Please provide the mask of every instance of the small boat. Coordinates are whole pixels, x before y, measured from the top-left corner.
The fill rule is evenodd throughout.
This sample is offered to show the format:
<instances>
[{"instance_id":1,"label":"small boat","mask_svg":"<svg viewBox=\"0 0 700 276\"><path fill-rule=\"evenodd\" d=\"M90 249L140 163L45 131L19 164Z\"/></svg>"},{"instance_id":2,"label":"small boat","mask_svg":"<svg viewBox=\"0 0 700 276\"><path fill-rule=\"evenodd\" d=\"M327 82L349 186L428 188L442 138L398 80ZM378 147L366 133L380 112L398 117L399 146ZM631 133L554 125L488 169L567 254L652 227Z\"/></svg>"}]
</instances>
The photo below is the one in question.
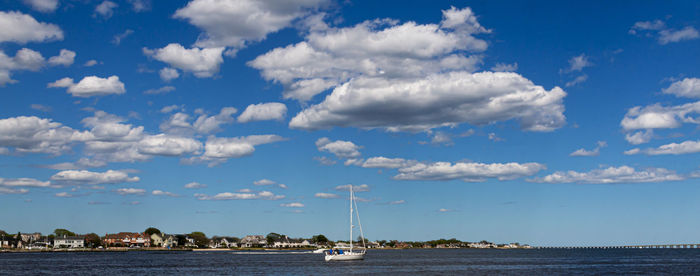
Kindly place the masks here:
<instances>
[{"instance_id":1,"label":"small boat","mask_svg":"<svg viewBox=\"0 0 700 276\"><path fill-rule=\"evenodd\" d=\"M349 247L335 247L325 252L325 261L340 261L359 260L363 260L366 253L365 239L363 234L362 227L356 202L354 196L353 187L351 184L350 187L350 243ZM353 227L354 229L353 220L353 212L355 212L357 217L357 221L360 229L360 237L362 241L362 247L354 248L353 245Z\"/></svg>"}]
</instances>

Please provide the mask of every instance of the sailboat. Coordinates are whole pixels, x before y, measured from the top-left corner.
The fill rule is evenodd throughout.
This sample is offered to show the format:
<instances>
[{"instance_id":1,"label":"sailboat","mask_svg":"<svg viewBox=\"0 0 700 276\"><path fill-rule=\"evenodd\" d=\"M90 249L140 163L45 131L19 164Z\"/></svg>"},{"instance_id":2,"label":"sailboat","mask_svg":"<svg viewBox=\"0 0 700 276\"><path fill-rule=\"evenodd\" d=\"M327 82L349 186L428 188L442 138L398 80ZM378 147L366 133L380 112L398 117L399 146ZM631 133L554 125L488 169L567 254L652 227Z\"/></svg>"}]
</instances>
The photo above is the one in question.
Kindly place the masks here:
<instances>
[{"instance_id":1,"label":"sailboat","mask_svg":"<svg viewBox=\"0 0 700 276\"><path fill-rule=\"evenodd\" d=\"M335 247L325 253L325 261L334 261L357 260L363 260L366 253L365 239L363 234L362 227L357 206L355 199L352 185L350 185L350 243L349 247ZM360 235L362 242L362 247L358 247L357 250L354 250L353 245L353 212L355 212L360 230Z\"/></svg>"}]
</instances>

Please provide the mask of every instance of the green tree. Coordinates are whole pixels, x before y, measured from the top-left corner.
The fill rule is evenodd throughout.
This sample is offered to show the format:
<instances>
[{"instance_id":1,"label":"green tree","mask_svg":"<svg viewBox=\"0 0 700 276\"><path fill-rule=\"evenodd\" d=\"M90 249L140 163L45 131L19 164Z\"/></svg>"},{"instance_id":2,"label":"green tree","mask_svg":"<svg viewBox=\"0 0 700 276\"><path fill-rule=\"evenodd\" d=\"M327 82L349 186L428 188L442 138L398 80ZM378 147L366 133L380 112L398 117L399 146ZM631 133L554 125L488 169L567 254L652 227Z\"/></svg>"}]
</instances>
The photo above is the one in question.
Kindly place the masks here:
<instances>
[{"instance_id":1,"label":"green tree","mask_svg":"<svg viewBox=\"0 0 700 276\"><path fill-rule=\"evenodd\" d=\"M85 236L85 239L88 247L94 248L99 246L102 245L102 241L100 237L96 234L94 233L90 233Z\"/></svg>"},{"instance_id":2,"label":"green tree","mask_svg":"<svg viewBox=\"0 0 700 276\"><path fill-rule=\"evenodd\" d=\"M266 237L267 244L270 245L274 244L275 241L278 241L282 239L285 236L277 233L271 232Z\"/></svg>"},{"instance_id":3,"label":"green tree","mask_svg":"<svg viewBox=\"0 0 700 276\"><path fill-rule=\"evenodd\" d=\"M320 234L312 237L312 242L318 244L327 244L329 240L324 236L325 235Z\"/></svg>"},{"instance_id":4,"label":"green tree","mask_svg":"<svg viewBox=\"0 0 700 276\"><path fill-rule=\"evenodd\" d=\"M59 237L66 236L73 236L77 235L75 233L70 231L66 229L55 229L54 232L55 236Z\"/></svg>"},{"instance_id":5,"label":"green tree","mask_svg":"<svg viewBox=\"0 0 700 276\"><path fill-rule=\"evenodd\" d=\"M209 244L209 240L203 232L193 232L188 235L191 237L195 240L195 245L200 248L204 248L208 246Z\"/></svg>"},{"instance_id":6,"label":"green tree","mask_svg":"<svg viewBox=\"0 0 700 276\"><path fill-rule=\"evenodd\" d=\"M147 236L149 237L153 234L161 234L161 231L158 229L154 227L149 227L144 231Z\"/></svg>"}]
</instances>

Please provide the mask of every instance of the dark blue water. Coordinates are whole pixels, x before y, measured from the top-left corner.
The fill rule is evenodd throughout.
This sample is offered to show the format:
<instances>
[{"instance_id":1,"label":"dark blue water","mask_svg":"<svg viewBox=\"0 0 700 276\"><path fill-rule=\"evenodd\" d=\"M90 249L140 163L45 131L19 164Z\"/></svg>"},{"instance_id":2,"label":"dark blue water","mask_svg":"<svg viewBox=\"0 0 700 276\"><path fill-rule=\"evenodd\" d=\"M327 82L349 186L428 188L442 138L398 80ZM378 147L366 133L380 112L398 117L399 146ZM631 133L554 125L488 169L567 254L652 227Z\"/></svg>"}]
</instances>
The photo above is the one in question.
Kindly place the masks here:
<instances>
[{"instance_id":1,"label":"dark blue water","mask_svg":"<svg viewBox=\"0 0 700 276\"><path fill-rule=\"evenodd\" d=\"M56 253L12 253L0 254L0 275L100 275L137 274L141 275L176 274L211 274L215 275L230 274L312 275L377 274L406 274L455 275L459 274L520 275L539 275L582 274L586 275L617 274L624 275L637 274L700 275L700 249L543 249L523 250L455 249L417 249L413 250L370 250L364 261L344 262L325 262L320 254L285 253L207 252L134 252Z\"/></svg>"}]
</instances>

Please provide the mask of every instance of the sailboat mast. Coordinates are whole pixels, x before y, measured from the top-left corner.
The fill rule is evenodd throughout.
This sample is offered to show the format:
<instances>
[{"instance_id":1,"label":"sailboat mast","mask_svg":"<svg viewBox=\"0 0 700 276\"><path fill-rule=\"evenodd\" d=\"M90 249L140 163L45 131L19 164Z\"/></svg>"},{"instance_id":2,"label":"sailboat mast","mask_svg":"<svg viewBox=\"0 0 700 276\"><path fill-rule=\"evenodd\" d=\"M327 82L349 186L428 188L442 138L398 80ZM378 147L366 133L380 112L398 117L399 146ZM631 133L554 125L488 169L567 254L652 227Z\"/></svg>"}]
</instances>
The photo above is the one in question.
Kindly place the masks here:
<instances>
[{"instance_id":1,"label":"sailboat mast","mask_svg":"<svg viewBox=\"0 0 700 276\"><path fill-rule=\"evenodd\" d=\"M350 241L349 239L350 245L350 252L352 252L353 245L352 244L352 240L353 220L353 189L351 184L350 186Z\"/></svg>"}]
</instances>

